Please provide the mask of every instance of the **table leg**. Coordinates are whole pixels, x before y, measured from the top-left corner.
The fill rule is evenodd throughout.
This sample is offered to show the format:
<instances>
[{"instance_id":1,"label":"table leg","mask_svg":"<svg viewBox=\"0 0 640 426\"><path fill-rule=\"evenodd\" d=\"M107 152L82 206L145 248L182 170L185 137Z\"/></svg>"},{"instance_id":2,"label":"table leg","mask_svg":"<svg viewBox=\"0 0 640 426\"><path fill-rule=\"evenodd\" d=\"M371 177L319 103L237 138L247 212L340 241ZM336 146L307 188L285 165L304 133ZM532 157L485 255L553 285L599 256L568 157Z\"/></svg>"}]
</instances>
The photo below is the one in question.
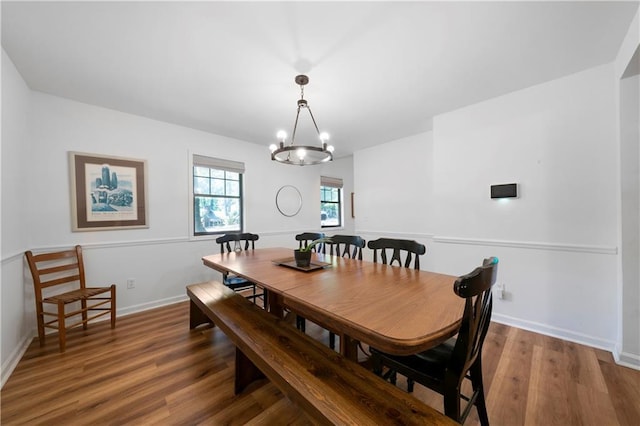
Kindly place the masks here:
<instances>
[{"instance_id":1,"label":"table leg","mask_svg":"<svg viewBox=\"0 0 640 426\"><path fill-rule=\"evenodd\" d=\"M341 352L346 358L356 362L358 361L358 340L353 339L349 336L345 335L340 335L340 346Z\"/></svg>"},{"instance_id":2,"label":"table leg","mask_svg":"<svg viewBox=\"0 0 640 426\"><path fill-rule=\"evenodd\" d=\"M268 304L269 312L279 318L283 318L284 315L283 298L281 295L279 295L272 291L269 291L267 295L268 297Z\"/></svg>"}]
</instances>

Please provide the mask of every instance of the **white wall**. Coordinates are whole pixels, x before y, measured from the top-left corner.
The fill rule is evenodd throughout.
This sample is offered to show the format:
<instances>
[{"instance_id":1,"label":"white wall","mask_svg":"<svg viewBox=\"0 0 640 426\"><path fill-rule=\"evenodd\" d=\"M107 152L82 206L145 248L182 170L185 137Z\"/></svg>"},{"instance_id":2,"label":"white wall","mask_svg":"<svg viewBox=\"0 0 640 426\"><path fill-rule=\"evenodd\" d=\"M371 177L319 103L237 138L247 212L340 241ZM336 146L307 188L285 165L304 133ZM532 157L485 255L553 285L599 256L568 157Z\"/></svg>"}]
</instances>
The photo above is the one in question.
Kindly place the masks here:
<instances>
[{"instance_id":1,"label":"white wall","mask_svg":"<svg viewBox=\"0 0 640 426\"><path fill-rule=\"evenodd\" d=\"M449 236L604 246L615 246L616 206L615 177L616 157L613 151L615 129L612 66L604 66L439 116L434 119L435 147L436 201L447 207L437 210L438 233ZM521 197L509 203L498 203L489 198L490 184L518 182Z\"/></svg>"},{"instance_id":2,"label":"white wall","mask_svg":"<svg viewBox=\"0 0 640 426\"><path fill-rule=\"evenodd\" d=\"M60 98L39 92L30 92L9 61L3 61L3 142L2 223L3 227L2 364L4 380L28 338L33 337L35 320L30 276L23 266L22 252L27 249L42 251L82 244L84 248L87 277L94 284L116 283L118 289L118 316L186 298L184 285L220 276L201 264L201 257L219 250L213 239L192 239L189 232L189 158L193 153L245 162L245 230L262 235L257 247L280 246L295 247L294 235L299 232L320 230L320 175L343 178L345 194L353 192L352 157L338 159L331 164L303 168L276 164L270 160L268 145L262 146ZM149 228L111 231L71 232L68 151L74 151L146 159L148 166ZM287 218L276 210L275 196L278 189L285 184L295 185L303 195L303 206L298 216ZM348 211L345 226L330 232L353 233L353 222ZM128 277L137 280L134 290L125 288ZM22 326L16 329L15 317L23 317ZM25 182L20 187L10 186L16 182ZM3 282L11 278L11 288Z\"/></svg>"},{"instance_id":3,"label":"white wall","mask_svg":"<svg viewBox=\"0 0 640 426\"><path fill-rule=\"evenodd\" d=\"M0 305L2 384L6 379L5 372L13 369L20 351L31 331L25 310L28 303L33 304L33 300L26 295L23 283L23 263L22 254L28 244L27 237L30 224L27 219L25 213L28 208L26 200L30 188L24 182L32 170L29 166L29 144L27 132L27 119L29 107L29 89L4 51L2 51L2 126L1 167L1 251L2 257L0 291Z\"/></svg>"},{"instance_id":4,"label":"white wall","mask_svg":"<svg viewBox=\"0 0 640 426\"><path fill-rule=\"evenodd\" d=\"M432 164L433 138L432 133L428 132L389 143L358 151L355 155L354 165L355 185L357 189L355 196L357 229L360 233L369 231L420 234L429 233L432 229L434 210L432 202L433 190L433 169Z\"/></svg>"},{"instance_id":5,"label":"white wall","mask_svg":"<svg viewBox=\"0 0 640 426\"><path fill-rule=\"evenodd\" d=\"M622 237L621 246L623 287L622 292L622 353L627 356L636 355L640 361L640 303L640 158L640 126L639 122L640 112L640 75L625 78L620 82L621 106L621 217Z\"/></svg>"},{"instance_id":6,"label":"white wall","mask_svg":"<svg viewBox=\"0 0 640 426\"><path fill-rule=\"evenodd\" d=\"M621 248L621 255L619 261L619 311L618 358L620 363L640 369L640 188L640 75L640 11L638 11L631 24L614 62L615 70L615 92L618 96L619 146L620 176L619 201L620 217L618 240Z\"/></svg>"},{"instance_id":7,"label":"white wall","mask_svg":"<svg viewBox=\"0 0 640 426\"><path fill-rule=\"evenodd\" d=\"M617 326L616 275L617 249L616 166L613 80L613 67L609 64L435 117L433 132L358 152L353 156L358 211L379 206L381 194L360 190L374 174L387 181L383 199L387 206L399 206L384 216L370 214L362 227L359 212L355 232L366 230L369 238L384 235L414 238L428 244L423 268L457 275L471 271L485 257L495 255L500 258L499 283L506 283L507 298L494 304L494 319L514 325L612 350L615 344ZM490 184L519 183L520 198L505 202L490 199ZM370 160L383 155L385 159L384 168Z\"/></svg>"}]
</instances>

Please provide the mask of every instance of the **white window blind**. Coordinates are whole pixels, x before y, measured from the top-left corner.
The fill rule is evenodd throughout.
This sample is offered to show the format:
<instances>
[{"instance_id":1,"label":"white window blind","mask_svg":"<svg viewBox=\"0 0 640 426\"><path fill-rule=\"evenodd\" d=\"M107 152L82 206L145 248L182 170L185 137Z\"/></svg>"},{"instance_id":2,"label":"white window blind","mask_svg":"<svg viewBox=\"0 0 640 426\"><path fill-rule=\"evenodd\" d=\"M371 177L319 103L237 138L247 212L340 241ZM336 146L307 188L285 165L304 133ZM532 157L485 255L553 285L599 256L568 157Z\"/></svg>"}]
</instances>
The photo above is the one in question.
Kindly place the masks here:
<instances>
[{"instance_id":1,"label":"white window blind","mask_svg":"<svg viewBox=\"0 0 640 426\"><path fill-rule=\"evenodd\" d=\"M230 172L239 173L245 173L245 166L243 162L240 162L216 158L203 156L193 154L193 166L200 166L209 167Z\"/></svg>"},{"instance_id":2,"label":"white window blind","mask_svg":"<svg viewBox=\"0 0 640 426\"><path fill-rule=\"evenodd\" d=\"M343 186L343 180L339 178L336 178L321 176L321 186L328 187L336 188L340 188L340 190Z\"/></svg>"}]
</instances>

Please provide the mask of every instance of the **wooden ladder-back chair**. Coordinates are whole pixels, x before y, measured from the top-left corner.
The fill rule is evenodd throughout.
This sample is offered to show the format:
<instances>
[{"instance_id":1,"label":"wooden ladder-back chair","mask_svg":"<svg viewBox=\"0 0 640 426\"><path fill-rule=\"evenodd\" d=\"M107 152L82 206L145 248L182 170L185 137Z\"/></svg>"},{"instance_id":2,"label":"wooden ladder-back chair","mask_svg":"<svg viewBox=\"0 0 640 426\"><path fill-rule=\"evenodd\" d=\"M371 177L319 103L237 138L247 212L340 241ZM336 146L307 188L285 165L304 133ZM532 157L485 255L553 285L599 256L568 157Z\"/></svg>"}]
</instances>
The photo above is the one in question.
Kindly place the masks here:
<instances>
[{"instance_id":1,"label":"wooden ladder-back chair","mask_svg":"<svg viewBox=\"0 0 640 426\"><path fill-rule=\"evenodd\" d=\"M366 245L366 241L359 236L347 235L334 235L329 242L325 243L330 246L330 255L334 255L344 257L346 256L353 259L362 260L362 250Z\"/></svg>"},{"instance_id":2,"label":"wooden ladder-back chair","mask_svg":"<svg viewBox=\"0 0 640 426\"><path fill-rule=\"evenodd\" d=\"M396 372L408 378L408 391L412 393L414 381L419 383L443 395L445 415L463 424L473 405L477 408L479 418L482 426L488 426L489 422L486 407L482 375L482 347L490 323L492 308L492 287L496 280L498 264L498 259L493 257L484 260L483 265L466 275L461 276L455 281L453 291L460 297L465 299L465 306L460 328L457 336L433 348L415 355L405 356L390 355L371 348L371 359L374 371L377 375L382 375L383 367L389 367L384 377L395 383ZM465 378L471 381L473 393L470 397L461 394L462 383ZM461 414L461 398L468 402L464 410Z\"/></svg>"},{"instance_id":3,"label":"wooden ladder-back chair","mask_svg":"<svg viewBox=\"0 0 640 426\"><path fill-rule=\"evenodd\" d=\"M115 283L108 287L87 287L81 246L77 244L74 249L50 253L34 254L30 251L24 252L33 278L36 308L38 332L40 347L45 345L45 328L58 329L59 348L61 353L66 351L66 330L81 325L86 331L89 321L105 315L110 314L111 328L115 328L116 320L116 288ZM66 306L75 302L80 302L80 309L75 309L66 313ZM81 320L68 324L67 319L81 315ZM56 312L46 311L45 306L57 306ZM100 312L90 316L89 312Z\"/></svg>"},{"instance_id":4,"label":"wooden ladder-back chair","mask_svg":"<svg viewBox=\"0 0 640 426\"><path fill-rule=\"evenodd\" d=\"M399 266L403 266L407 268L411 267L412 258L414 262L413 268L417 270L420 268L419 256L426 253L426 246L413 240L382 238L368 242L368 248L373 249L373 261L378 263L378 251L380 251L380 261L385 264L392 265L395 260ZM392 255L390 260L387 255L387 250L392 250ZM405 258L403 263L401 256L404 252Z\"/></svg>"},{"instance_id":5,"label":"wooden ladder-back chair","mask_svg":"<svg viewBox=\"0 0 640 426\"><path fill-rule=\"evenodd\" d=\"M326 237L327 236L323 233L304 232L306 233L296 234L295 238L299 243L299 248L304 248L308 246L312 241ZM325 243L319 243L312 248L312 251L319 253L326 254L326 248Z\"/></svg>"},{"instance_id":6,"label":"wooden ladder-back chair","mask_svg":"<svg viewBox=\"0 0 640 426\"><path fill-rule=\"evenodd\" d=\"M216 243L220 244L220 254L245 251L255 249L255 243L259 238L259 234L245 233L233 233L231 234L226 234L216 239ZM263 289L261 292L257 292L257 287L255 283L249 281L242 277L231 275L226 271L223 275L223 281L224 285L237 292L243 292L247 290L251 290L252 294L245 294L245 297L256 303L258 298L263 298L263 307L267 308L267 299L266 290Z\"/></svg>"}]
</instances>

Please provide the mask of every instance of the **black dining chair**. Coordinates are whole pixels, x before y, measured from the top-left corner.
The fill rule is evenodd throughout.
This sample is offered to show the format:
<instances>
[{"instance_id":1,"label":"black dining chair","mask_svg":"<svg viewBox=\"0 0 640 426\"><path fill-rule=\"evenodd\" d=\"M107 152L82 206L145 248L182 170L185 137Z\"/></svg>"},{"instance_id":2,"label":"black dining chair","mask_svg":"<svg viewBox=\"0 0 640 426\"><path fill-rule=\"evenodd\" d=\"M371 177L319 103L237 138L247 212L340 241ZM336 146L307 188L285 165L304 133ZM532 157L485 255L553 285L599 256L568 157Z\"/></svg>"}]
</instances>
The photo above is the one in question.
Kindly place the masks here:
<instances>
[{"instance_id":1,"label":"black dining chair","mask_svg":"<svg viewBox=\"0 0 640 426\"><path fill-rule=\"evenodd\" d=\"M371 360L374 372L395 383L397 373L407 377L408 391L412 392L415 381L443 395L445 415L460 423L464 422L474 404L477 409L482 426L488 426L489 422L486 407L482 375L482 347L490 322L492 310L492 287L496 280L498 260L495 256L484 260L483 265L456 279L453 289L456 295L465 299L465 307L457 337L452 338L433 348L415 355L405 356L398 356L384 353L371 347ZM462 381L466 379L471 381L473 393L470 397L461 394ZM461 398L468 402L461 414ZM389 368L383 376L384 367Z\"/></svg>"},{"instance_id":2,"label":"black dining chair","mask_svg":"<svg viewBox=\"0 0 640 426\"><path fill-rule=\"evenodd\" d=\"M368 242L368 248L373 250L373 261L378 264L378 256L381 263L391 265L396 261L399 266L410 267L413 259L413 266L416 270L420 269L419 256L426 254L426 246L413 240L398 239L382 238ZM387 255L389 250L391 253L391 259ZM405 261L400 258L404 255Z\"/></svg>"},{"instance_id":3,"label":"black dining chair","mask_svg":"<svg viewBox=\"0 0 640 426\"><path fill-rule=\"evenodd\" d=\"M308 246L312 241L327 237L324 233L305 232L305 233L296 234L295 238L299 243L299 248L304 248ZM326 247L324 242L315 245L311 250L318 253L326 254Z\"/></svg>"},{"instance_id":4,"label":"black dining chair","mask_svg":"<svg viewBox=\"0 0 640 426\"><path fill-rule=\"evenodd\" d=\"M335 235L325 244L329 246L329 254L337 256L346 257L354 259L362 260L362 250L366 245L366 241L359 236L351 235Z\"/></svg>"},{"instance_id":5,"label":"black dining chair","mask_svg":"<svg viewBox=\"0 0 640 426\"><path fill-rule=\"evenodd\" d=\"M250 233L233 233L226 234L216 239L216 243L220 244L220 252L225 253L238 252L255 249L255 241L259 240L259 235ZM257 304L257 299L262 298L263 302L263 306L266 310L267 304L267 295L265 289L258 293L256 284L238 276L232 275L227 272L223 272L223 284L228 287L237 292L241 292L246 293L247 290L252 290L251 294L244 294L246 298L250 299Z\"/></svg>"}]
</instances>

